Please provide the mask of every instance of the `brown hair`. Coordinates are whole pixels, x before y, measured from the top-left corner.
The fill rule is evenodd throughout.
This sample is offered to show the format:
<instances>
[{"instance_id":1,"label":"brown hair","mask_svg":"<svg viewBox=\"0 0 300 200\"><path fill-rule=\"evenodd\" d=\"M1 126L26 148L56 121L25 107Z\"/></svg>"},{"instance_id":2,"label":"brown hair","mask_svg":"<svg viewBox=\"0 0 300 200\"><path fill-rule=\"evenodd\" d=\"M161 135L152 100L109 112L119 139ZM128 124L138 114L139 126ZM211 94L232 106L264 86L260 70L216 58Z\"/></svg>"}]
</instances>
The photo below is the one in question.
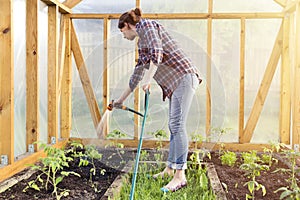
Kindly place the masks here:
<instances>
[{"instance_id":1,"label":"brown hair","mask_svg":"<svg viewBox=\"0 0 300 200\"><path fill-rule=\"evenodd\" d=\"M141 17L141 15L142 13L140 8L136 8L134 9L133 9L129 11L122 14L119 19L118 28L121 29L125 26L125 23L129 23L130 24L135 25L140 21Z\"/></svg>"}]
</instances>

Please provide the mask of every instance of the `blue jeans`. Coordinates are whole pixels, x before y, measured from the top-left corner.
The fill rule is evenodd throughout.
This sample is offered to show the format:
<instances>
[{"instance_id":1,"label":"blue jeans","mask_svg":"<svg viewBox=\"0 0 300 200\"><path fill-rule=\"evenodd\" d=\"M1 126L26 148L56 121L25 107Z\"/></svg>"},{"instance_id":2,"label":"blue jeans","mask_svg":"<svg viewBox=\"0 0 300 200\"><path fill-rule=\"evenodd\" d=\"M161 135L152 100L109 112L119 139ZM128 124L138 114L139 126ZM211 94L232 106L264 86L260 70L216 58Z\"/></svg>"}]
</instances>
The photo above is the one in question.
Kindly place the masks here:
<instances>
[{"instance_id":1,"label":"blue jeans","mask_svg":"<svg viewBox=\"0 0 300 200\"><path fill-rule=\"evenodd\" d=\"M167 167L174 169L186 169L187 167L188 143L189 143L186 128L186 124L187 118L192 101L195 91L199 84L199 82L195 74L186 74L182 79L180 83L176 89L173 93L170 99L169 106L169 129L171 134L170 137L170 141L169 154L167 162Z\"/></svg>"}]
</instances>

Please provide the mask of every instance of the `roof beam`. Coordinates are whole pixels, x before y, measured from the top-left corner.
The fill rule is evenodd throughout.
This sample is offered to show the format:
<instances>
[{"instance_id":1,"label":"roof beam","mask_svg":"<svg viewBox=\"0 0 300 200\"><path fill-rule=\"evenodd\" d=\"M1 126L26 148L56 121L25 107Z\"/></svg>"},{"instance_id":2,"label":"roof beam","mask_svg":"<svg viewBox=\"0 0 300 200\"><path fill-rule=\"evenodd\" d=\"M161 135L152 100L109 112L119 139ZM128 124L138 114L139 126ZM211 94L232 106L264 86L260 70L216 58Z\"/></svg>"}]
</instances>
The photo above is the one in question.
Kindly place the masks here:
<instances>
[{"instance_id":1,"label":"roof beam","mask_svg":"<svg viewBox=\"0 0 300 200\"><path fill-rule=\"evenodd\" d=\"M72 13L71 9L65 5L56 0L40 0L42 1L49 6L53 6L54 5L58 6L59 10L59 12L64 14L68 14Z\"/></svg>"},{"instance_id":2,"label":"roof beam","mask_svg":"<svg viewBox=\"0 0 300 200\"><path fill-rule=\"evenodd\" d=\"M274 0L274 2L275 2L281 6L284 7L286 6L287 0Z\"/></svg>"},{"instance_id":3,"label":"roof beam","mask_svg":"<svg viewBox=\"0 0 300 200\"><path fill-rule=\"evenodd\" d=\"M82 1L83 0L66 0L63 2L63 6L64 5L71 9L76 6L76 5Z\"/></svg>"}]
</instances>

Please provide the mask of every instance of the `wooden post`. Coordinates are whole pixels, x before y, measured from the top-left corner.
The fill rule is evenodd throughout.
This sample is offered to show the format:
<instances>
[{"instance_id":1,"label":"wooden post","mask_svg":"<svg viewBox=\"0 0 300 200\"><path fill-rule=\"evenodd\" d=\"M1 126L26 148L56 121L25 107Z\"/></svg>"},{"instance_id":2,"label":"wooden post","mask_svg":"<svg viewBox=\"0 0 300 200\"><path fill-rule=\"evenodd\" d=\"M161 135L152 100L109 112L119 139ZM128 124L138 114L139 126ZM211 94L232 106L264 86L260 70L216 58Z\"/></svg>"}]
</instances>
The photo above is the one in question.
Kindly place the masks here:
<instances>
[{"instance_id":1,"label":"wooden post","mask_svg":"<svg viewBox=\"0 0 300 200\"><path fill-rule=\"evenodd\" d=\"M239 135L240 137L243 133L244 127L244 106L245 98L244 100L245 84L245 18L241 18L241 22L240 39L240 89L239 108Z\"/></svg>"},{"instance_id":2,"label":"wooden post","mask_svg":"<svg viewBox=\"0 0 300 200\"><path fill-rule=\"evenodd\" d=\"M138 115L134 115L134 137L133 139L135 140L136 144L138 144L139 136L139 131L140 117ZM140 99L141 101L140 94L140 89L141 88L137 87L134 92L134 109L138 111L140 111ZM137 40L136 39L135 52L135 62L133 63L137 63L138 58L139 54L138 56ZM140 0L136 0L136 7L139 8L140 8Z\"/></svg>"},{"instance_id":3,"label":"wooden post","mask_svg":"<svg viewBox=\"0 0 300 200\"><path fill-rule=\"evenodd\" d=\"M300 3L299 1L296 5L295 22L296 29L295 30L295 55L294 59L295 59L294 80L294 94L293 117L293 129L292 142L293 148L297 151L299 151L300 137L300 56L299 58L300 52L300 35L299 37L300 31Z\"/></svg>"},{"instance_id":4,"label":"wooden post","mask_svg":"<svg viewBox=\"0 0 300 200\"><path fill-rule=\"evenodd\" d=\"M91 114L95 129L97 129L98 123L100 122L101 118L99 107L92 86L87 70L86 64L85 64L83 56L78 40L73 24L71 22L71 49L73 53L76 64L78 71L83 87L83 89L85 93L87 101Z\"/></svg>"},{"instance_id":5,"label":"wooden post","mask_svg":"<svg viewBox=\"0 0 300 200\"><path fill-rule=\"evenodd\" d=\"M58 9L56 5L52 6L48 6L48 143L56 143L58 139L58 33L57 29L58 23ZM55 141L52 140L53 137L55 137Z\"/></svg>"},{"instance_id":6,"label":"wooden post","mask_svg":"<svg viewBox=\"0 0 300 200\"><path fill-rule=\"evenodd\" d=\"M109 103L110 99L109 94L110 94L109 89L109 73L108 64L109 60L108 55L108 41L109 37L110 21L108 18L104 18L103 29L103 41L104 45L103 46L104 50L103 48L103 111L105 111ZM107 119L104 123L108 123L104 126L106 128L104 129L102 134L105 136L109 133L109 118L108 120L109 115L106 115Z\"/></svg>"},{"instance_id":7,"label":"wooden post","mask_svg":"<svg viewBox=\"0 0 300 200\"><path fill-rule=\"evenodd\" d=\"M38 0L27 0L26 3L26 147L27 147L35 142L39 139L39 84L38 79L39 81L38 58L39 54L38 43ZM34 150L37 151L37 145L34 145Z\"/></svg>"},{"instance_id":8,"label":"wooden post","mask_svg":"<svg viewBox=\"0 0 300 200\"><path fill-rule=\"evenodd\" d=\"M206 136L208 139L209 141L211 129L211 65L212 45L212 18L210 17L208 17L207 26L207 64L206 83L207 84L206 91ZM208 11L211 15L212 11L213 4L212 0L208 0Z\"/></svg>"},{"instance_id":9,"label":"wooden post","mask_svg":"<svg viewBox=\"0 0 300 200\"><path fill-rule=\"evenodd\" d=\"M71 22L68 14L64 16L65 38L65 52L64 63L62 80L61 99L61 137L64 138L69 138L70 136L71 127L72 115L72 65L71 44L71 25L70 27Z\"/></svg>"},{"instance_id":10,"label":"wooden post","mask_svg":"<svg viewBox=\"0 0 300 200\"><path fill-rule=\"evenodd\" d=\"M281 25L281 26L276 39L271 55L265 71L265 73L258 92L252 109L245 128L244 132L240 138L239 137L240 143L249 143L251 139L259 117L263 107L266 97L272 81L282 50L282 41L283 29L283 25Z\"/></svg>"},{"instance_id":11,"label":"wooden post","mask_svg":"<svg viewBox=\"0 0 300 200\"><path fill-rule=\"evenodd\" d=\"M290 90L291 84L291 73L289 49L289 38L290 22L288 17L285 17L283 23L283 41L281 61L281 68L280 101L280 113L279 117L280 121L279 120L280 138L280 142L286 144L290 144L290 134L291 112L291 88Z\"/></svg>"},{"instance_id":12,"label":"wooden post","mask_svg":"<svg viewBox=\"0 0 300 200\"><path fill-rule=\"evenodd\" d=\"M13 76L14 70L14 55L13 24L13 10L12 12L13 2L10 0L1 0L0 31L0 95L0 136L1 140L0 149L0 155L6 155L8 159L8 164L12 164L14 161L14 80Z\"/></svg>"}]
</instances>

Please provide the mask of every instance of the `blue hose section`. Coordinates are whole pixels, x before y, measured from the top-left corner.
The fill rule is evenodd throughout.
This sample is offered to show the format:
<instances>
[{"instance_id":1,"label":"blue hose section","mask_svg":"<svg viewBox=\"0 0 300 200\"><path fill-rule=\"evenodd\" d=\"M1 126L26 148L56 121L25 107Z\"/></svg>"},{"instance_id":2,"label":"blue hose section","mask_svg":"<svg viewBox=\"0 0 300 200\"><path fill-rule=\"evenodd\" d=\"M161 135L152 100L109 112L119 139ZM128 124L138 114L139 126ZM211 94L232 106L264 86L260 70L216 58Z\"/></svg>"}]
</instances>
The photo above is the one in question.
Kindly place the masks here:
<instances>
[{"instance_id":1,"label":"blue hose section","mask_svg":"<svg viewBox=\"0 0 300 200\"><path fill-rule=\"evenodd\" d=\"M133 200L134 196L134 192L135 188L136 178L138 169L140 154L142 146L144 130L146 118L147 116L148 108L149 100L148 102L149 94L149 90L147 90L145 96L145 107L144 116L143 118L141 131L140 136L137 152L135 163L133 176L132 180L132 184L130 194L130 200Z\"/></svg>"}]
</instances>

